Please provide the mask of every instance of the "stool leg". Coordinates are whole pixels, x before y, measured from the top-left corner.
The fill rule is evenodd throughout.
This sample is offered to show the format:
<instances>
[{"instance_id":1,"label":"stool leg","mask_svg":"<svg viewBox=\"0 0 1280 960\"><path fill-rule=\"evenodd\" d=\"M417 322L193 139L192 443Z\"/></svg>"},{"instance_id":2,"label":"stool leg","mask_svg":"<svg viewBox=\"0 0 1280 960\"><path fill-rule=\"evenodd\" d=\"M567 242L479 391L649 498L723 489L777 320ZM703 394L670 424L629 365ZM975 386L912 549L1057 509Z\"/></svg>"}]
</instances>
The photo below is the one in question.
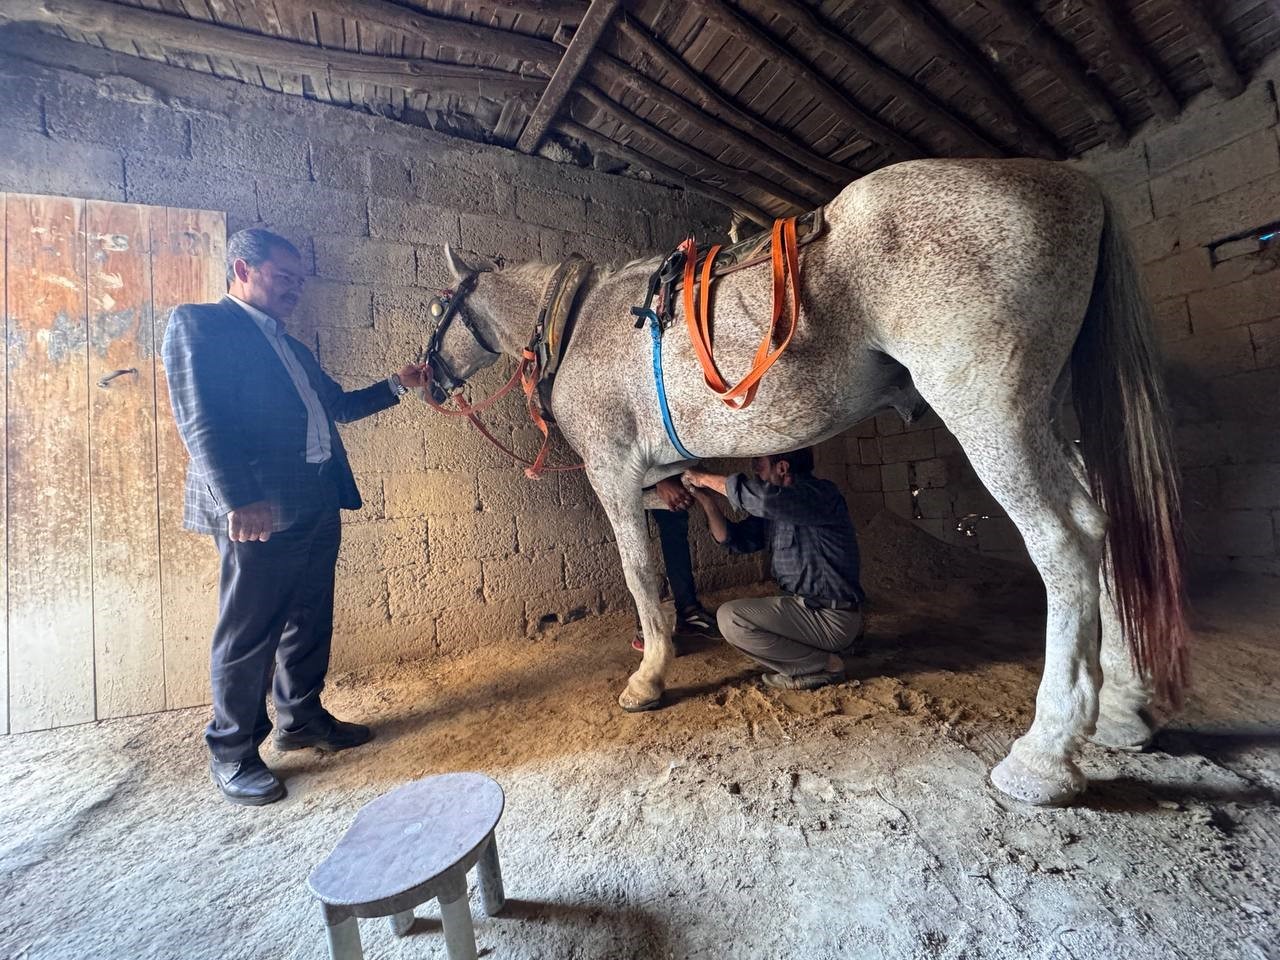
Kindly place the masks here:
<instances>
[{"instance_id":1,"label":"stool leg","mask_svg":"<svg viewBox=\"0 0 1280 960\"><path fill-rule=\"evenodd\" d=\"M388 918L389 924L394 935L398 937L402 937L408 934L414 923L414 911L411 909L394 914Z\"/></svg>"},{"instance_id":2,"label":"stool leg","mask_svg":"<svg viewBox=\"0 0 1280 960\"><path fill-rule=\"evenodd\" d=\"M471 914L467 894L465 873L457 872L451 878L450 889L438 895L444 931L448 960L477 960L477 951Z\"/></svg>"},{"instance_id":3,"label":"stool leg","mask_svg":"<svg viewBox=\"0 0 1280 960\"><path fill-rule=\"evenodd\" d=\"M478 865L478 879L486 915L496 916L505 907L505 895L496 842L496 833L491 833L488 839L486 849L482 852Z\"/></svg>"},{"instance_id":4,"label":"stool leg","mask_svg":"<svg viewBox=\"0 0 1280 960\"><path fill-rule=\"evenodd\" d=\"M327 929L329 952L331 960L364 960L357 918L340 908L334 908L327 905L322 906Z\"/></svg>"}]
</instances>

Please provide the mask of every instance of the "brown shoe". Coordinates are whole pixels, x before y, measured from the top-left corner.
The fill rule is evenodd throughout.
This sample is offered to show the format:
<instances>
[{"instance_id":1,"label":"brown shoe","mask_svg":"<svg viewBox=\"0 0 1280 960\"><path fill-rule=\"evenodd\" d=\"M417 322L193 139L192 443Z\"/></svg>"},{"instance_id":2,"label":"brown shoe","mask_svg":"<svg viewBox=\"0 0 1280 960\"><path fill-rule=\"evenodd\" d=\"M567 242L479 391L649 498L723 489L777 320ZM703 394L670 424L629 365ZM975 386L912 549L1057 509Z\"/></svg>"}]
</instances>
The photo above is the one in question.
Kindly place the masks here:
<instances>
[{"instance_id":1,"label":"brown shoe","mask_svg":"<svg viewBox=\"0 0 1280 960\"><path fill-rule=\"evenodd\" d=\"M846 678L845 670L831 672L823 671L792 676L778 673L767 673L762 676L762 680L765 685L775 689L798 690L811 690L825 686L844 682Z\"/></svg>"}]
</instances>

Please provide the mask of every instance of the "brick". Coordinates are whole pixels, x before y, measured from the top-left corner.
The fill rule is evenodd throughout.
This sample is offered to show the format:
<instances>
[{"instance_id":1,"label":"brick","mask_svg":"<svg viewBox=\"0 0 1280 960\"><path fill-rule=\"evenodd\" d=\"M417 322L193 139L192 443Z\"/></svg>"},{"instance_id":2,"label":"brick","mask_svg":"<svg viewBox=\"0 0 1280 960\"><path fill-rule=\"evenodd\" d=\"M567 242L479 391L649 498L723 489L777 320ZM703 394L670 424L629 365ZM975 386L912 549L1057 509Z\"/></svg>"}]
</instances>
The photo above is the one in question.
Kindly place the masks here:
<instances>
[{"instance_id":1,"label":"brick","mask_svg":"<svg viewBox=\"0 0 1280 960\"><path fill-rule=\"evenodd\" d=\"M1280 508L1280 464L1251 464L1247 465L1230 465L1219 468L1221 483L1221 505L1229 509L1242 508Z\"/></svg>"},{"instance_id":2,"label":"brick","mask_svg":"<svg viewBox=\"0 0 1280 960\"><path fill-rule=\"evenodd\" d=\"M384 284L394 286L410 286L414 283L416 272L414 249L408 245L365 238L352 238L329 236L316 236L315 241L317 275L322 277L359 283Z\"/></svg>"},{"instance_id":3,"label":"brick","mask_svg":"<svg viewBox=\"0 0 1280 960\"><path fill-rule=\"evenodd\" d=\"M1006 514L997 500L987 491L979 486L958 490L954 494L952 505L955 517L1002 517Z\"/></svg>"},{"instance_id":4,"label":"brick","mask_svg":"<svg viewBox=\"0 0 1280 960\"><path fill-rule=\"evenodd\" d=\"M415 244L438 243L459 244L460 238L457 215L449 211L422 203L407 203L400 199L373 197L368 201L370 232L374 237L409 241Z\"/></svg>"},{"instance_id":5,"label":"brick","mask_svg":"<svg viewBox=\"0 0 1280 960\"><path fill-rule=\"evenodd\" d=\"M519 221L567 230L585 230L588 222L586 200L553 191L529 189L517 184L515 216Z\"/></svg>"},{"instance_id":6,"label":"brick","mask_svg":"<svg viewBox=\"0 0 1280 960\"><path fill-rule=\"evenodd\" d=\"M428 528L428 542L431 564L448 566L476 559L488 559L508 556L516 551L516 519L507 514L483 512L431 517Z\"/></svg>"},{"instance_id":7,"label":"brick","mask_svg":"<svg viewBox=\"0 0 1280 960\"><path fill-rule=\"evenodd\" d=\"M414 196L414 189L408 160L403 157L374 151L369 154L370 175L370 187L373 193L380 196L408 199Z\"/></svg>"},{"instance_id":8,"label":"brick","mask_svg":"<svg viewBox=\"0 0 1280 960\"><path fill-rule=\"evenodd\" d=\"M426 470L409 474L384 477L384 490L388 517L432 516L438 514L466 514L476 510L475 478L470 474L438 470Z\"/></svg>"},{"instance_id":9,"label":"brick","mask_svg":"<svg viewBox=\"0 0 1280 960\"><path fill-rule=\"evenodd\" d=\"M1255 367L1254 351L1248 328L1236 327L1226 329L1214 330L1183 340L1168 344L1165 349L1166 359L1171 362L1184 364L1199 377L1216 377L1251 370Z\"/></svg>"},{"instance_id":10,"label":"brick","mask_svg":"<svg viewBox=\"0 0 1280 960\"><path fill-rule=\"evenodd\" d=\"M900 436L880 437L880 447L885 463L933 458L935 453L932 433L905 433Z\"/></svg>"},{"instance_id":11,"label":"brick","mask_svg":"<svg viewBox=\"0 0 1280 960\"><path fill-rule=\"evenodd\" d=\"M1270 515L1262 510L1231 510L1191 514L1187 517L1187 539L1192 552L1199 554L1238 557L1270 557L1276 553L1276 543Z\"/></svg>"},{"instance_id":12,"label":"brick","mask_svg":"<svg viewBox=\"0 0 1280 960\"><path fill-rule=\"evenodd\" d=\"M402 334L367 328L317 327L318 355L325 369L349 386L357 384L362 387L377 379L384 379L415 355L420 347Z\"/></svg>"},{"instance_id":13,"label":"brick","mask_svg":"<svg viewBox=\"0 0 1280 960\"><path fill-rule=\"evenodd\" d=\"M1212 285L1212 269L1208 251L1201 246L1188 249L1184 249L1174 255L1145 265L1142 269L1147 285L1154 297L1167 298L1204 290Z\"/></svg>"},{"instance_id":14,"label":"brick","mask_svg":"<svg viewBox=\"0 0 1280 960\"><path fill-rule=\"evenodd\" d=\"M461 246L468 251L473 251L482 257L494 260L500 264L540 261L540 234L538 228L525 223L518 223L463 213L460 217Z\"/></svg>"},{"instance_id":15,"label":"brick","mask_svg":"<svg viewBox=\"0 0 1280 960\"><path fill-rule=\"evenodd\" d=\"M1280 368L1261 370L1215 379L1211 384L1212 397L1221 416L1230 419L1245 419L1256 418L1260 411L1275 410L1276 398L1280 396Z\"/></svg>"},{"instance_id":16,"label":"brick","mask_svg":"<svg viewBox=\"0 0 1280 960\"><path fill-rule=\"evenodd\" d=\"M914 519L916 510L914 497L907 491L885 491L884 496L884 503L886 508L897 515L910 519Z\"/></svg>"},{"instance_id":17,"label":"brick","mask_svg":"<svg viewBox=\"0 0 1280 960\"><path fill-rule=\"evenodd\" d=\"M1185 510L1189 513L1206 511L1216 507L1221 503L1221 486L1219 482L1217 467L1197 467L1183 470L1181 491Z\"/></svg>"},{"instance_id":18,"label":"brick","mask_svg":"<svg viewBox=\"0 0 1280 960\"><path fill-rule=\"evenodd\" d=\"M0 151L0 191L80 197L90 199L125 200L124 158L119 150L77 144L74 148L37 133L5 131L4 146Z\"/></svg>"},{"instance_id":19,"label":"brick","mask_svg":"<svg viewBox=\"0 0 1280 960\"><path fill-rule=\"evenodd\" d=\"M395 329L409 332L421 339L424 347L436 323L429 311L429 305L437 291L421 289L417 287L380 287L374 291L372 299L372 321L374 326L390 330Z\"/></svg>"},{"instance_id":20,"label":"brick","mask_svg":"<svg viewBox=\"0 0 1280 960\"><path fill-rule=\"evenodd\" d=\"M1186 209L1179 216L1180 242L1184 248L1203 245L1280 220L1280 173L1273 173Z\"/></svg>"},{"instance_id":21,"label":"brick","mask_svg":"<svg viewBox=\"0 0 1280 960\"><path fill-rule=\"evenodd\" d=\"M1213 290L1195 293L1187 298L1192 329L1197 333L1269 320L1280 316L1280 268L1250 275L1239 282Z\"/></svg>"},{"instance_id":22,"label":"brick","mask_svg":"<svg viewBox=\"0 0 1280 960\"><path fill-rule=\"evenodd\" d=\"M921 516L925 518L947 518L953 515L951 494L947 490L929 489L919 490L915 500Z\"/></svg>"},{"instance_id":23,"label":"brick","mask_svg":"<svg viewBox=\"0 0 1280 960\"><path fill-rule=\"evenodd\" d=\"M45 98L46 123L49 134L55 138L98 147L116 147L126 152L149 156L189 157L188 122L186 116L169 107L132 102L101 96L96 92L72 90L63 85L56 94Z\"/></svg>"},{"instance_id":24,"label":"brick","mask_svg":"<svg viewBox=\"0 0 1280 960\"><path fill-rule=\"evenodd\" d=\"M846 467L845 472L849 489L853 491L862 492L878 491L882 489L881 470L874 465L865 465L851 464Z\"/></svg>"},{"instance_id":25,"label":"brick","mask_svg":"<svg viewBox=\"0 0 1280 960\"><path fill-rule=\"evenodd\" d=\"M373 291L371 287L313 278L306 283L296 316L309 318L313 326L368 328L374 325Z\"/></svg>"},{"instance_id":26,"label":"brick","mask_svg":"<svg viewBox=\"0 0 1280 960\"><path fill-rule=\"evenodd\" d=\"M905 427L902 419L895 411L887 411L877 415L874 419L877 436L891 436L905 432Z\"/></svg>"},{"instance_id":27,"label":"brick","mask_svg":"<svg viewBox=\"0 0 1280 960\"><path fill-rule=\"evenodd\" d=\"M934 430L934 446L936 455L940 457L956 454L963 454L960 444L949 430L943 428Z\"/></svg>"},{"instance_id":28,"label":"brick","mask_svg":"<svg viewBox=\"0 0 1280 960\"><path fill-rule=\"evenodd\" d=\"M1151 179L1151 191L1154 214L1158 218L1184 210L1196 204L1280 170L1280 146L1272 129L1261 129L1247 136L1180 165L1164 175Z\"/></svg>"},{"instance_id":29,"label":"brick","mask_svg":"<svg viewBox=\"0 0 1280 960\"><path fill-rule=\"evenodd\" d=\"M479 646L523 638L525 633L524 605L520 600L498 603L490 603L443 609L436 623L436 646L441 654L469 653Z\"/></svg>"},{"instance_id":30,"label":"brick","mask_svg":"<svg viewBox=\"0 0 1280 960\"><path fill-rule=\"evenodd\" d=\"M879 464L883 462L881 451L879 438L868 438L858 440L859 459L862 464Z\"/></svg>"},{"instance_id":31,"label":"brick","mask_svg":"<svg viewBox=\"0 0 1280 960\"><path fill-rule=\"evenodd\" d=\"M651 243L649 232L649 218L643 211L633 208L627 209L610 202L601 202L590 198L587 202L584 232L591 235L618 241L631 248L647 249Z\"/></svg>"},{"instance_id":32,"label":"brick","mask_svg":"<svg viewBox=\"0 0 1280 960\"><path fill-rule=\"evenodd\" d=\"M596 544L609 542L613 531L592 511L559 507L516 516L516 523L519 551L524 554L551 549L571 543Z\"/></svg>"},{"instance_id":33,"label":"brick","mask_svg":"<svg viewBox=\"0 0 1280 960\"><path fill-rule=\"evenodd\" d=\"M606 591L612 588L626 588L625 580L617 547L612 544L586 545L566 544L564 548L564 586L570 589L594 588Z\"/></svg>"},{"instance_id":34,"label":"brick","mask_svg":"<svg viewBox=\"0 0 1280 960\"><path fill-rule=\"evenodd\" d=\"M905 491L909 489L909 473L908 464L904 462L886 464L880 467L881 474L882 490L887 491Z\"/></svg>"},{"instance_id":35,"label":"brick","mask_svg":"<svg viewBox=\"0 0 1280 960\"><path fill-rule=\"evenodd\" d=\"M310 170L312 178L317 182L331 187L364 193L369 189L371 181L370 158L368 152L362 148L312 141L310 145Z\"/></svg>"},{"instance_id":36,"label":"brick","mask_svg":"<svg viewBox=\"0 0 1280 960\"><path fill-rule=\"evenodd\" d=\"M369 230L366 194L331 188L318 183L271 178L260 178L257 185L260 217L265 221L292 224L306 228L308 232L351 237L368 236Z\"/></svg>"},{"instance_id":37,"label":"brick","mask_svg":"<svg viewBox=\"0 0 1280 960\"><path fill-rule=\"evenodd\" d=\"M453 171L441 168L433 168L421 163L411 164L415 194L423 204L436 209L507 218L515 216L515 200L510 185L492 176L458 175Z\"/></svg>"},{"instance_id":38,"label":"brick","mask_svg":"<svg viewBox=\"0 0 1280 960\"><path fill-rule=\"evenodd\" d=\"M563 587L564 556L558 549L530 554L522 554L482 561L483 579L483 590L486 600L522 599L529 594L555 590Z\"/></svg>"},{"instance_id":39,"label":"brick","mask_svg":"<svg viewBox=\"0 0 1280 960\"><path fill-rule=\"evenodd\" d=\"M385 518L385 500L381 476L363 475L357 471L356 480L364 505L359 512L344 514L344 523L359 524ZM353 468L358 468L358 464L353 461Z\"/></svg>"},{"instance_id":40,"label":"brick","mask_svg":"<svg viewBox=\"0 0 1280 960\"><path fill-rule=\"evenodd\" d=\"M192 156L202 162L213 166L245 169L300 180L307 180L311 177L308 141L285 128L268 127L219 117L197 116L192 118L190 127Z\"/></svg>"},{"instance_id":41,"label":"brick","mask_svg":"<svg viewBox=\"0 0 1280 960\"><path fill-rule=\"evenodd\" d=\"M920 461L913 464L916 484L922 489L939 488L946 486L948 478L947 463L945 459L939 458Z\"/></svg>"},{"instance_id":42,"label":"brick","mask_svg":"<svg viewBox=\"0 0 1280 960\"><path fill-rule=\"evenodd\" d=\"M521 472L509 467L479 471L478 478L480 501L484 509L500 513L522 514L539 511L555 506L558 502L558 487L554 478L545 476L537 481L528 480Z\"/></svg>"},{"instance_id":43,"label":"brick","mask_svg":"<svg viewBox=\"0 0 1280 960\"><path fill-rule=\"evenodd\" d=\"M370 572L383 572L402 567L422 566L428 559L428 522L423 517L410 519L386 520L344 526L341 551L338 562L338 577L350 574L358 575Z\"/></svg>"},{"instance_id":44,"label":"brick","mask_svg":"<svg viewBox=\"0 0 1280 960\"><path fill-rule=\"evenodd\" d=\"M598 590L587 588L571 590L563 589L531 597L526 597L524 601L524 623L526 634L531 635L552 625L568 623L599 613L601 608L601 598Z\"/></svg>"},{"instance_id":45,"label":"brick","mask_svg":"<svg viewBox=\"0 0 1280 960\"><path fill-rule=\"evenodd\" d=\"M22 73L20 66L17 73L11 72L7 69L0 73L0 86L6 93L0 99L0 130L45 134L44 107L44 86Z\"/></svg>"},{"instance_id":46,"label":"brick","mask_svg":"<svg viewBox=\"0 0 1280 960\"><path fill-rule=\"evenodd\" d=\"M1258 368L1263 368L1280 366L1280 318L1266 322L1251 325L1249 329L1255 352L1255 363Z\"/></svg>"},{"instance_id":47,"label":"brick","mask_svg":"<svg viewBox=\"0 0 1280 960\"><path fill-rule=\"evenodd\" d=\"M509 457L486 440L465 419L443 416L424 410L419 416L431 418L425 422L426 440L426 452L423 467L471 473L489 469L502 469L512 473L518 473ZM486 427L497 437L509 446L510 442L509 432L498 426L486 415ZM422 404L415 399L415 404L422 409Z\"/></svg>"},{"instance_id":48,"label":"brick","mask_svg":"<svg viewBox=\"0 0 1280 960\"><path fill-rule=\"evenodd\" d=\"M1152 318L1161 341L1167 344L1190 337L1192 333L1188 304L1185 297L1175 297L1159 301L1152 306Z\"/></svg>"},{"instance_id":49,"label":"brick","mask_svg":"<svg viewBox=\"0 0 1280 960\"><path fill-rule=\"evenodd\" d=\"M1167 216L1130 229L1128 233L1134 254L1140 264L1150 263L1172 255L1180 251L1180 219L1175 216Z\"/></svg>"},{"instance_id":50,"label":"brick","mask_svg":"<svg viewBox=\"0 0 1280 960\"><path fill-rule=\"evenodd\" d=\"M1146 184L1149 178L1147 155L1145 145L1139 141L1135 141L1120 149L1097 148L1083 155L1077 162L1111 192Z\"/></svg>"},{"instance_id":51,"label":"brick","mask_svg":"<svg viewBox=\"0 0 1280 960\"><path fill-rule=\"evenodd\" d=\"M452 288L457 281L448 266L445 256L443 245L418 246L415 251L416 259L416 285L428 291L432 295L439 290Z\"/></svg>"},{"instance_id":52,"label":"brick","mask_svg":"<svg viewBox=\"0 0 1280 960\"><path fill-rule=\"evenodd\" d=\"M425 447L422 424L411 416L405 416L406 411L396 411L392 418L385 418L385 422L372 422L368 419L341 427L343 440L353 466L363 472L383 474L403 473L415 469L425 461Z\"/></svg>"},{"instance_id":53,"label":"brick","mask_svg":"<svg viewBox=\"0 0 1280 960\"><path fill-rule=\"evenodd\" d=\"M846 502L854 519L860 522L867 522L884 509L884 493L862 493L856 492L846 496Z\"/></svg>"},{"instance_id":54,"label":"brick","mask_svg":"<svg viewBox=\"0 0 1280 960\"><path fill-rule=\"evenodd\" d=\"M334 606L335 632L339 637L343 635L362 635L369 629L390 619L387 581L385 575L366 573L351 573L338 577L335 586Z\"/></svg>"},{"instance_id":55,"label":"brick","mask_svg":"<svg viewBox=\"0 0 1280 960\"><path fill-rule=\"evenodd\" d=\"M413 622L433 618L438 611L480 601L482 578L480 560L445 566L427 565L399 568L390 572L387 577L391 618L398 621Z\"/></svg>"},{"instance_id":56,"label":"brick","mask_svg":"<svg viewBox=\"0 0 1280 960\"><path fill-rule=\"evenodd\" d=\"M125 163L128 202L226 211L228 218L228 233L233 232L233 222L239 226L252 225L258 220L256 188L254 183L243 178L230 177L225 169L207 166L197 162L129 155Z\"/></svg>"},{"instance_id":57,"label":"brick","mask_svg":"<svg viewBox=\"0 0 1280 960\"><path fill-rule=\"evenodd\" d=\"M1231 569L1238 572L1275 577L1280 577L1280 556L1276 557L1263 557L1259 558L1249 557L1231 558L1230 563Z\"/></svg>"},{"instance_id":58,"label":"brick","mask_svg":"<svg viewBox=\"0 0 1280 960\"><path fill-rule=\"evenodd\" d=\"M1150 173L1154 177L1184 165L1188 159L1214 152L1224 144L1240 138L1254 131L1277 124L1275 104L1268 92L1268 84L1254 84L1237 97L1210 105L1194 105L1184 113L1177 123L1154 132L1145 138Z\"/></svg>"}]
</instances>

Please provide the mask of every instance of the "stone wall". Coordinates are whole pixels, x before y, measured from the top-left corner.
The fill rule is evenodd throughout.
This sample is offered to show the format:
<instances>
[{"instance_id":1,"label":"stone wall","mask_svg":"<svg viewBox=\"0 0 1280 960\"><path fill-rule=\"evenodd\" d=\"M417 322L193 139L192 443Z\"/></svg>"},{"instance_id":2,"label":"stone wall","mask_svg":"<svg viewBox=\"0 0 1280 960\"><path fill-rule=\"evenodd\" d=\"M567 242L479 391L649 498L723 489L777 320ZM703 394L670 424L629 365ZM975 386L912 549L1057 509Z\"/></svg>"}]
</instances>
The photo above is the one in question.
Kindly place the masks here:
<instances>
[{"instance_id":1,"label":"stone wall","mask_svg":"<svg viewBox=\"0 0 1280 960\"><path fill-rule=\"evenodd\" d=\"M294 240L312 270L294 328L338 380L353 388L383 377L419 352L431 328L425 308L434 291L451 283L442 265L442 243L509 263L558 259L577 249L605 263L673 247L688 228L703 236L723 236L729 217L720 207L677 190L454 139L400 123L63 42L33 47L0 30L0 190L226 211L229 231L259 223ZM531 481L466 426L448 421L414 400L342 430L367 506L346 518L340 566L335 657L339 667L398 657L420 657L481 642L525 637L546 623L629 605L611 532L580 473ZM757 559L734 559L710 545L702 522L693 525L700 578L705 589L757 581L762 571ZM500 438L532 452L537 440L514 404L491 422ZM477 380L478 391L499 382L502 370Z\"/></svg>"},{"instance_id":2,"label":"stone wall","mask_svg":"<svg viewBox=\"0 0 1280 960\"><path fill-rule=\"evenodd\" d=\"M1108 189L1126 219L1154 309L1168 373L1178 450L1185 483L1188 539L1195 571L1236 570L1280 575L1280 268L1280 235L1268 243L1251 238L1280 228L1280 152L1274 79L1280 71L1280 60L1274 59L1261 70L1244 94L1225 103L1214 91L1201 95L1175 123L1144 128L1125 149L1093 151L1081 161ZM1028 562L1018 531L982 487L953 437L933 415L906 428L895 414L884 414L823 445L819 455L829 476L844 476L848 498L863 519L883 505L941 538L999 556Z\"/></svg>"}]
</instances>

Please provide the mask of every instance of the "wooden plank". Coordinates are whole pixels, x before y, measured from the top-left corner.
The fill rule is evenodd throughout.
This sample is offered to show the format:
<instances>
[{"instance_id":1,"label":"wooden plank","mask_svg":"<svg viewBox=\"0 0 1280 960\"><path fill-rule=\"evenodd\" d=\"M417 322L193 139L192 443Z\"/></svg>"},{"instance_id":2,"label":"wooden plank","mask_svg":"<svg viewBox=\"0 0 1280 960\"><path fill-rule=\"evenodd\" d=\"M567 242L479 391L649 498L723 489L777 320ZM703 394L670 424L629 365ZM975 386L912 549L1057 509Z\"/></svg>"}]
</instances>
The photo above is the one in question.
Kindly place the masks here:
<instances>
[{"instance_id":1,"label":"wooden plank","mask_svg":"<svg viewBox=\"0 0 1280 960\"><path fill-rule=\"evenodd\" d=\"M173 420L163 366L156 362L157 470L159 497L159 536L165 681L165 707L171 709L209 703L208 665L211 634L217 611L218 557L211 539L182 529L183 493L187 456ZM215 301L225 289L225 214L171 209L151 211L152 293L155 344L162 344L164 326L173 308L182 303Z\"/></svg>"},{"instance_id":2,"label":"wooden plank","mask_svg":"<svg viewBox=\"0 0 1280 960\"><path fill-rule=\"evenodd\" d=\"M10 727L17 732L91 721L95 716L90 532L84 202L61 198L10 195L6 205L8 246L7 439Z\"/></svg>"},{"instance_id":3,"label":"wooden plank","mask_svg":"<svg viewBox=\"0 0 1280 960\"><path fill-rule=\"evenodd\" d=\"M1175 12L1180 18L1184 27L1193 39L1201 63L1214 86L1224 98L1230 99L1243 92L1245 84L1217 28L1201 5L1200 0L1170 0Z\"/></svg>"},{"instance_id":4,"label":"wooden plank","mask_svg":"<svg viewBox=\"0 0 1280 960\"><path fill-rule=\"evenodd\" d=\"M620 6L620 0L591 0L591 5L574 34L516 144L517 149L527 154L535 153L561 106L590 57L603 32Z\"/></svg>"},{"instance_id":5,"label":"wooden plank","mask_svg":"<svg viewBox=\"0 0 1280 960\"><path fill-rule=\"evenodd\" d=\"M0 386L0 440L0 603L3 607L0 611L0 735L9 733L8 658L7 500L7 362ZM0 192L0 330L8 343L8 309L6 276L7 254L7 194Z\"/></svg>"},{"instance_id":6,"label":"wooden plank","mask_svg":"<svg viewBox=\"0 0 1280 960\"><path fill-rule=\"evenodd\" d=\"M87 204L90 482L96 698L98 719L158 711L165 708L157 518L155 364L156 353L151 312L150 235L147 207L91 201ZM96 386L100 379L127 368L136 372L113 378L103 389Z\"/></svg>"}]
</instances>

